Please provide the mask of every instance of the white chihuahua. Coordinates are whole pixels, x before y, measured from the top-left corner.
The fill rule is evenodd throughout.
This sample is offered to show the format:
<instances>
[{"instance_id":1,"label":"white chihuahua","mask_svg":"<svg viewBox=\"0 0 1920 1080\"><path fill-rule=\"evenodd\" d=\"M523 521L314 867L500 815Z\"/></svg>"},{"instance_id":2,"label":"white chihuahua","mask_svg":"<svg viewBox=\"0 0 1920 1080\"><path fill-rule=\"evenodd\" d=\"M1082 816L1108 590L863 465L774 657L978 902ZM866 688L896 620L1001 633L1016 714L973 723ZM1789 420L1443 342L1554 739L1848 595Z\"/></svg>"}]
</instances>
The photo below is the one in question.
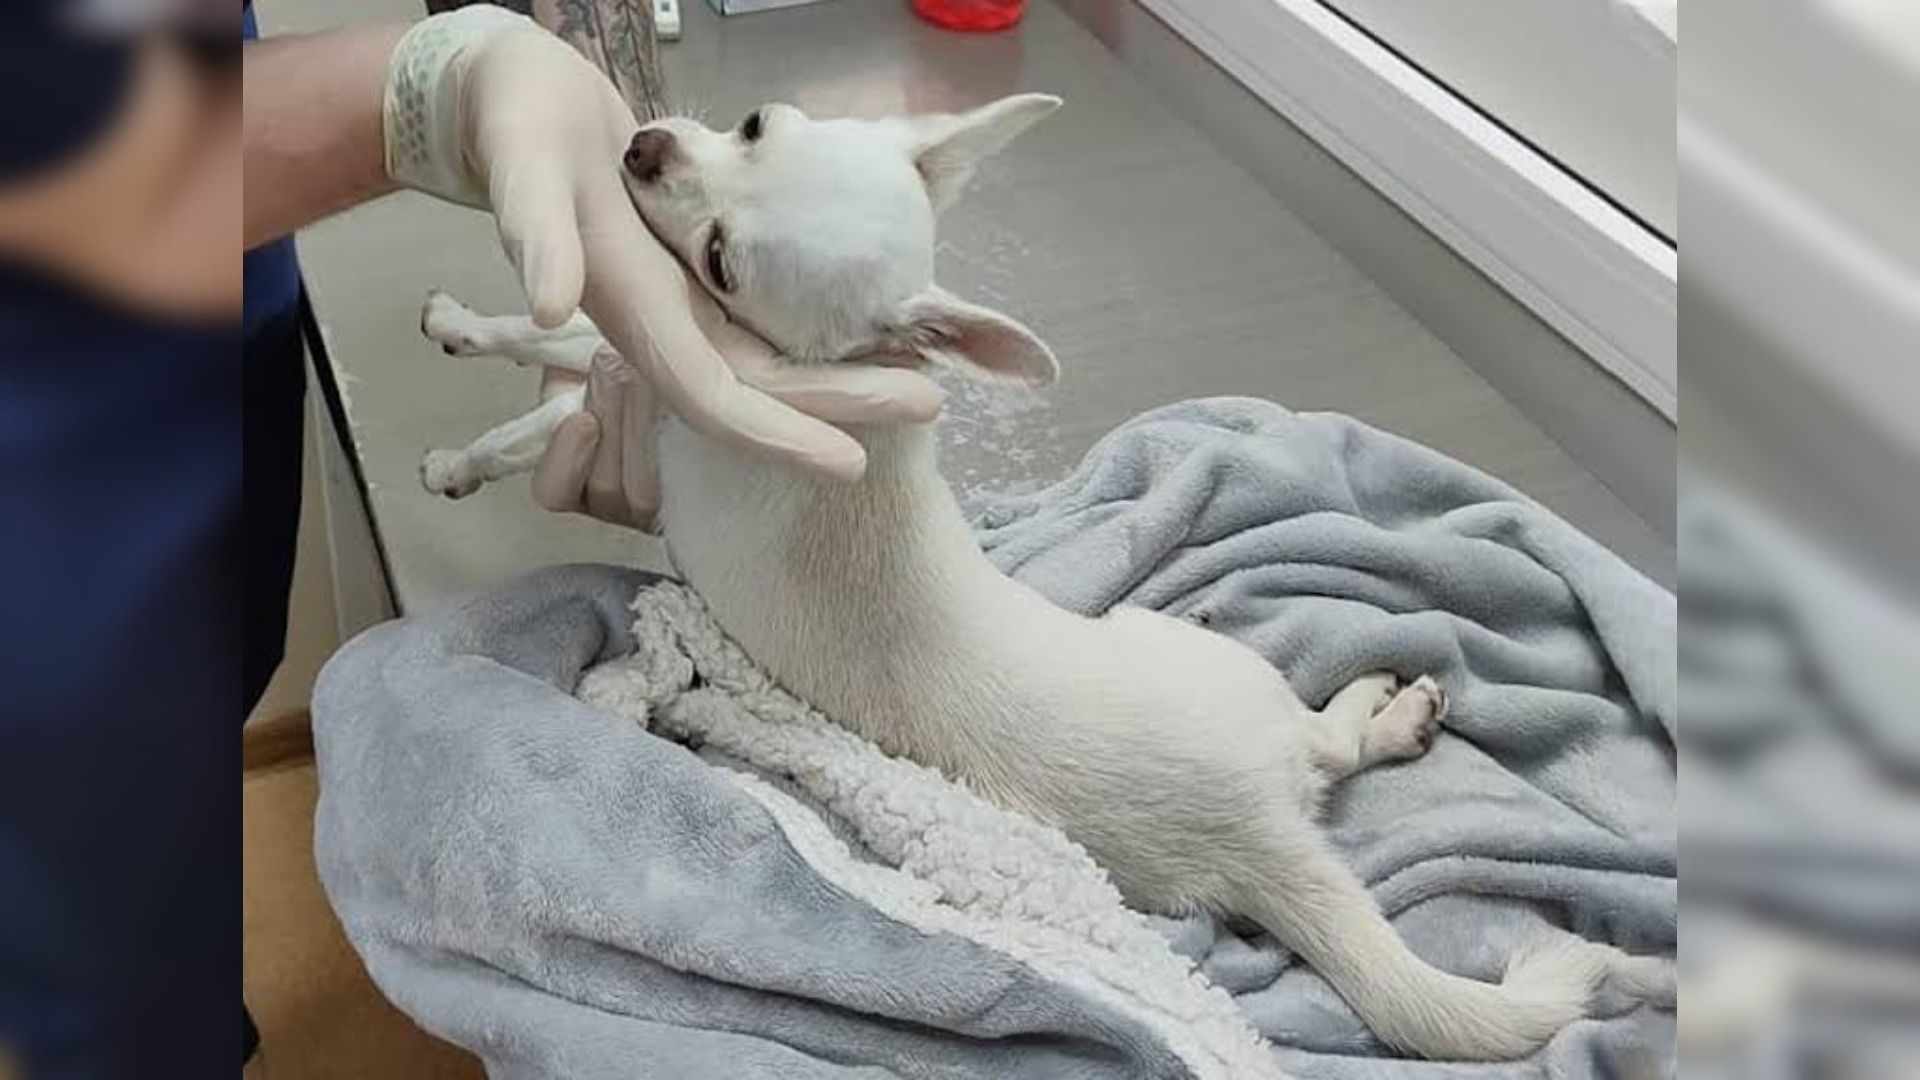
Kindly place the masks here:
<instances>
[{"instance_id":1,"label":"white chihuahua","mask_svg":"<svg viewBox=\"0 0 1920 1080\"><path fill-rule=\"evenodd\" d=\"M1650 991L1655 963L1575 939L1514 958L1499 986L1445 973L1412 954L1314 823L1331 783L1377 763L1417 758L1432 745L1447 699L1428 676L1404 686L1390 673L1362 676L1314 712L1264 658L1228 638L1175 618L1127 607L1095 620L1068 613L998 571L981 552L937 468L930 425L854 428L871 459L865 480L852 485L796 474L663 420L658 437L665 539L677 568L741 647L793 693L891 753L934 767L1002 805L1059 828L1090 851L1132 905L1158 913L1203 910L1252 918L1312 964L1388 1044L1426 1057L1494 1061L1528 1054L1586 1011L1590 994L1610 975L1630 994ZM817 121L786 105L767 105L726 133L681 118L655 122L636 134L625 161L629 191L645 220L737 320L801 363L883 356L950 362L1039 385L1057 376L1054 354L1021 322L955 298L933 285L935 213L956 198L977 163L1057 107L1058 98L1024 93L959 116ZM422 326L451 350L582 369L600 344L587 322L542 332L525 319L480 316L439 295L430 301ZM431 453L422 471L428 488L454 496L532 464L555 423L581 404L577 391L454 452Z\"/></svg>"}]
</instances>

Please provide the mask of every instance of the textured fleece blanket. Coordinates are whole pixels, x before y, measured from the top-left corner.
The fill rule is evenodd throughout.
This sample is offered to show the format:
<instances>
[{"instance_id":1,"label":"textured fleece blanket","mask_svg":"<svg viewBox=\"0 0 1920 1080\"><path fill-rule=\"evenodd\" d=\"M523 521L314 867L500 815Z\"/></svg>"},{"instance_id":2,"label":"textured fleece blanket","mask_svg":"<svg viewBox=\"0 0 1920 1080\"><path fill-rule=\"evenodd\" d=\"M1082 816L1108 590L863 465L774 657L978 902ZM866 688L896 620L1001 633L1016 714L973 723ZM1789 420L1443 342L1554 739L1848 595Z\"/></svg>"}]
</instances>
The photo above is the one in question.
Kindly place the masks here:
<instances>
[{"instance_id":1,"label":"textured fleece blanket","mask_svg":"<svg viewBox=\"0 0 1920 1080\"><path fill-rule=\"evenodd\" d=\"M324 882L349 935L387 995L429 1029L476 1051L499 1077L776 1077L1641 1076L1671 1071L1672 1011L1648 1006L1571 1026L1530 1061L1487 1067L1393 1059L1318 978L1265 936L1242 937L1209 919L1147 919L1126 911L1081 850L839 730L772 686L718 635L687 592L623 570L578 566L545 571L458 607L369 630L323 672L314 708L323 789L315 840ZM999 565L1076 611L1142 604L1197 618L1263 652L1314 704L1369 669L1436 674L1453 699L1447 732L1427 757L1350 780L1331 807L1331 832L1415 950L1447 968L1490 980L1519 946L1567 932L1670 955L1675 941L1673 598L1513 489L1438 454L1342 417L1295 415L1271 404L1226 398L1161 408L1115 430L1066 481L1034 494L989 498L972 509L981 540Z\"/></svg>"}]
</instances>

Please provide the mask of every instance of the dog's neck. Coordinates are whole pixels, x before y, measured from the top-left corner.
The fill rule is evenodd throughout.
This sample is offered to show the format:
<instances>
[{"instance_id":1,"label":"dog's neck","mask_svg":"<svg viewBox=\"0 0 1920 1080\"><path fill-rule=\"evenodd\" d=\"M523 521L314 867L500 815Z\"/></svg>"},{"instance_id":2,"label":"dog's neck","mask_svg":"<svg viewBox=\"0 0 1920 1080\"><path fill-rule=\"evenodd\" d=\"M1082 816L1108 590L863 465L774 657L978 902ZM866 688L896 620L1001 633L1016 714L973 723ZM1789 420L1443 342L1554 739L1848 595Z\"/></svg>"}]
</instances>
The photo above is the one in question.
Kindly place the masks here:
<instances>
[{"instance_id":1,"label":"dog's neck","mask_svg":"<svg viewBox=\"0 0 1920 1080\"><path fill-rule=\"evenodd\" d=\"M789 689L857 730L899 706L890 697L897 688L917 686L956 649L996 633L994 598L1008 583L982 554L937 467L932 425L850 427L870 454L866 476L854 485L810 476L734 451L675 424L662 441L666 537L676 565L732 638Z\"/></svg>"}]
</instances>

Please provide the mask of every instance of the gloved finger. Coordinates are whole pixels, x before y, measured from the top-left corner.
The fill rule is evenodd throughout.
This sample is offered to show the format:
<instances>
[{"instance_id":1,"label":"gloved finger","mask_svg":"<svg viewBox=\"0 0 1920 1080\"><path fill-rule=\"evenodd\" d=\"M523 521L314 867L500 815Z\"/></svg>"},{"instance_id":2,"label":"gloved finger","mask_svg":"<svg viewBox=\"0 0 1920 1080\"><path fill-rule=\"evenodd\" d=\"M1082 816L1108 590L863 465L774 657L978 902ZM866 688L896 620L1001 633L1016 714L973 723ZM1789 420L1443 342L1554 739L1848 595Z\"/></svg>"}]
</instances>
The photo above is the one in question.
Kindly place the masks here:
<instances>
[{"instance_id":1,"label":"gloved finger","mask_svg":"<svg viewBox=\"0 0 1920 1080\"><path fill-rule=\"evenodd\" d=\"M832 422L925 423L935 420L944 405L945 393L935 381L923 373L907 369L855 364L801 366L783 362L757 366L741 373L742 380L815 417Z\"/></svg>"},{"instance_id":2,"label":"gloved finger","mask_svg":"<svg viewBox=\"0 0 1920 1080\"><path fill-rule=\"evenodd\" d=\"M584 495L588 474L593 464L601 437L599 422L592 414L582 411L566 418L556 427L546 450L537 463L531 481L532 494L538 505L555 512L581 512L585 510Z\"/></svg>"},{"instance_id":3,"label":"gloved finger","mask_svg":"<svg viewBox=\"0 0 1920 1080\"><path fill-rule=\"evenodd\" d=\"M848 434L737 380L723 364L714 364L713 370L689 365L668 365L656 376L659 386L680 416L695 429L736 446L849 481L860 479L866 467L865 449Z\"/></svg>"},{"instance_id":4,"label":"gloved finger","mask_svg":"<svg viewBox=\"0 0 1920 1080\"><path fill-rule=\"evenodd\" d=\"M652 387L643 378L633 378L625 384L625 427L619 441L622 458L621 473L628 522L632 527L648 532L654 532L661 500L653 433L654 412Z\"/></svg>"},{"instance_id":5,"label":"gloved finger","mask_svg":"<svg viewBox=\"0 0 1920 1080\"><path fill-rule=\"evenodd\" d=\"M640 377L611 350L607 349L596 355L587 383L584 408L598 423L602 436L586 477L584 497L587 514L601 520L620 525L631 524L627 509L624 473L625 453L621 444L626 428L627 407L630 399L629 386Z\"/></svg>"},{"instance_id":6,"label":"gloved finger","mask_svg":"<svg viewBox=\"0 0 1920 1080\"><path fill-rule=\"evenodd\" d=\"M497 153L490 177L490 203L494 210L502 247L519 273L535 324L545 328L558 327L579 308L584 279L584 264L570 168L566 160L558 155L544 156L529 147L519 153Z\"/></svg>"},{"instance_id":7,"label":"gloved finger","mask_svg":"<svg viewBox=\"0 0 1920 1080\"><path fill-rule=\"evenodd\" d=\"M722 318L707 329L710 339L740 380L816 417L833 422L889 422L926 423L936 418L944 403L944 393L934 380L907 365L917 359L906 355L884 358L878 363L799 365L777 354L772 347L746 329ZM885 359L899 359L900 366L885 363Z\"/></svg>"}]
</instances>

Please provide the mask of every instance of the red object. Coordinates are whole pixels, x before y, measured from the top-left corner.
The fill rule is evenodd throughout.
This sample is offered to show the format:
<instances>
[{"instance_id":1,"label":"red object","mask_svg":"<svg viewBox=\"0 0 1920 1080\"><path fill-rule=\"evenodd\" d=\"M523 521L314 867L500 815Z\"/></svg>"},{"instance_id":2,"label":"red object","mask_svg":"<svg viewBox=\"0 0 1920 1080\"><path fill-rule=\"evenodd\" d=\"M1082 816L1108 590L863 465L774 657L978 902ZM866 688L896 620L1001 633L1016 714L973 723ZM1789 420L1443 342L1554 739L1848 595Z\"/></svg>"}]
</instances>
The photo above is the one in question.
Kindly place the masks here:
<instances>
[{"instance_id":1,"label":"red object","mask_svg":"<svg viewBox=\"0 0 1920 1080\"><path fill-rule=\"evenodd\" d=\"M912 5L917 14L936 25L950 29L981 32L1001 30L1017 23L1024 13L1025 0L913 0Z\"/></svg>"}]
</instances>

